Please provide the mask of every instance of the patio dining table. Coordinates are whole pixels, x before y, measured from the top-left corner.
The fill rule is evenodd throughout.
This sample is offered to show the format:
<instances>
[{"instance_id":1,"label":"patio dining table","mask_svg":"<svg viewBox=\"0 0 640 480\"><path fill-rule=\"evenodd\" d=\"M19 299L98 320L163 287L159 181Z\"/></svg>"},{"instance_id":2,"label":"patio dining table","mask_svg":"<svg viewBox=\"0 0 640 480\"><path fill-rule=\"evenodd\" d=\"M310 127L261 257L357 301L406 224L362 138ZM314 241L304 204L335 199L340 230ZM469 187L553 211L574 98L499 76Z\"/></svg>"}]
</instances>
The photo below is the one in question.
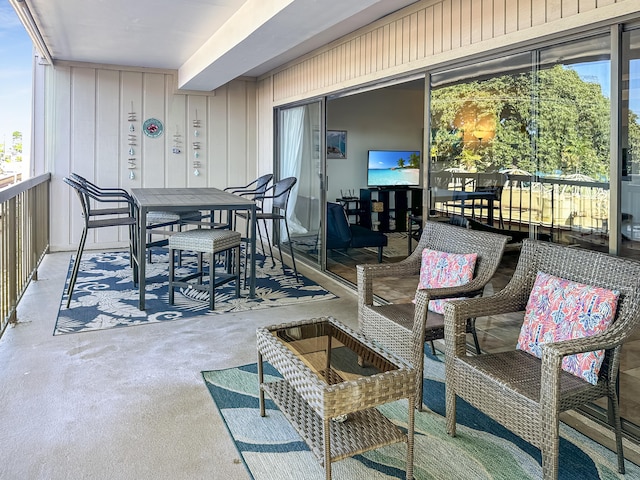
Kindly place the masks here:
<instances>
[{"instance_id":1,"label":"patio dining table","mask_svg":"<svg viewBox=\"0 0 640 480\"><path fill-rule=\"evenodd\" d=\"M188 212L196 210L213 211L226 211L230 214L235 211L247 211L251 220L249 240L250 255L249 298L255 298L256 219L256 205L254 201L216 188L207 188L195 187L193 188L135 188L131 190L131 194L137 206L138 212L138 246L146 245L147 229L147 214L151 211ZM145 310L146 268L146 248L138 248L134 256L137 268L139 287L139 310Z\"/></svg>"}]
</instances>

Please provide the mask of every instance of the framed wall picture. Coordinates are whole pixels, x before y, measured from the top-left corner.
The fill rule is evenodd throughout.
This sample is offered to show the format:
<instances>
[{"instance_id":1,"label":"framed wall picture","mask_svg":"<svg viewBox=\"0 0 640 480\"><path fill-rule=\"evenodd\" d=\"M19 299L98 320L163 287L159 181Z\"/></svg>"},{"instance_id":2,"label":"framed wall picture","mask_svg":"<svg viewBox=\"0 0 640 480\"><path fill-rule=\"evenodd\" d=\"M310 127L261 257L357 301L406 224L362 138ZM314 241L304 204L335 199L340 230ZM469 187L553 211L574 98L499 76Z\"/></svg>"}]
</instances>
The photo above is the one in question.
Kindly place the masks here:
<instances>
[{"instance_id":1,"label":"framed wall picture","mask_svg":"<svg viewBox=\"0 0 640 480\"><path fill-rule=\"evenodd\" d=\"M326 157L329 159L347 159L346 139L347 133L346 131L332 130L327 130L327 153Z\"/></svg>"}]
</instances>

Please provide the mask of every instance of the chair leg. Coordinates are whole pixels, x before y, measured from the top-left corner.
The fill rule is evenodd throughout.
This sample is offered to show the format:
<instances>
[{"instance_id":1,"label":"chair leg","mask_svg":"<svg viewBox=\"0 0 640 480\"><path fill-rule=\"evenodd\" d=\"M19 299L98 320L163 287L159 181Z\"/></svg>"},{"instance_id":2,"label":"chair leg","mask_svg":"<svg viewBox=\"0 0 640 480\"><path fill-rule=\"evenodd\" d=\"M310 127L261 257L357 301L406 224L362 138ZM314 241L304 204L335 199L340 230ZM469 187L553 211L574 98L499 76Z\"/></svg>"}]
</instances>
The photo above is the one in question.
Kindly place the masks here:
<instances>
[{"instance_id":1,"label":"chair leg","mask_svg":"<svg viewBox=\"0 0 640 480\"><path fill-rule=\"evenodd\" d=\"M264 229L265 227L265 233L267 240L267 244L269 248L269 253L272 259L272 265L275 266L275 258L274 258L272 249L271 242L268 232L267 223L266 225L266 220L263 219ZM263 254L265 253L264 248L264 246L262 242L262 238L260 235L262 248L263 250Z\"/></svg>"},{"instance_id":2,"label":"chair leg","mask_svg":"<svg viewBox=\"0 0 640 480\"><path fill-rule=\"evenodd\" d=\"M383 248L384 247L380 246L378 248L378 263L382 263L383 253Z\"/></svg>"},{"instance_id":3,"label":"chair leg","mask_svg":"<svg viewBox=\"0 0 640 480\"><path fill-rule=\"evenodd\" d=\"M69 308L78 273L85 244L87 235L87 228L85 227L82 233L81 238L76 255L68 288L67 293L68 297L66 307Z\"/></svg>"},{"instance_id":4,"label":"chair leg","mask_svg":"<svg viewBox=\"0 0 640 480\"><path fill-rule=\"evenodd\" d=\"M235 250L235 260L236 266L235 264L236 271L235 269L236 283L236 298L240 298L240 278L241 274L240 259L241 249L240 244Z\"/></svg>"},{"instance_id":5,"label":"chair leg","mask_svg":"<svg viewBox=\"0 0 640 480\"><path fill-rule=\"evenodd\" d=\"M455 437L456 435L456 394L453 386L449 383L445 382L446 416L446 431L450 436ZM452 378L452 374L448 374L447 370L453 369L453 366L445 365L445 379ZM453 360L450 361L452 364Z\"/></svg>"},{"instance_id":6,"label":"chair leg","mask_svg":"<svg viewBox=\"0 0 640 480\"><path fill-rule=\"evenodd\" d=\"M477 319L474 318L470 319L470 329L472 334L477 355L481 355L481 351L477 334L476 328L475 326L476 320Z\"/></svg>"},{"instance_id":7,"label":"chair leg","mask_svg":"<svg viewBox=\"0 0 640 480\"><path fill-rule=\"evenodd\" d=\"M203 273L203 256L202 252L197 252L197 258L198 272ZM198 284L202 284L203 277L201 274L198 278ZM212 262L213 260L213 254L212 256Z\"/></svg>"},{"instance_id":8,"label":"chair leg","mask_svg":"<svg viewBox=\"0 0 640 480\"><path fill-rule=\"evenodd\" d=\"M285 216L284 222L285 224L285 228L287 233L287 237L289 241L290 252L292 260L292 263L297 283L298 281L299 283L299 278L296 265L295 258L293 250L293 243L291 238L290 231L288 225L288 223ZM283 268L284 271L284 262L282 262ZM282 260L282 252L281 254L281 262Z\"/></svg>"},{"instance_id":9,"label":"chair leg","mask_svg":"<svg viewBox=\"0 0 640 480\"><path fill-rule=\"evenodd\" d=\"M625 474L624 456L622 440L621 425L618 397L614 388L610 387L612 392L608 397L608 409L610 418L609 421L614 428L616 440L616 447L618 462L618 473Z\"/></svg>"},{"instance_id":10,"label":"chair leg","mask_svg":"<svg viewBox=\"0 0 640 480\"><path fill-rule=\"evenodd\" d=\"M169 304L172 305L174 304L174 290L173 283L175 278L174 249L169 249Z\"/></svg>"},{"instance_id":11,"label":"chair leg","mask_svg":"<svg viewBox=\"0 0 640 480\"><path fill-rule=\"evenodd\" d=\"M433 340L431 340L429 341L432 355L435 356L436 354L436 352Z\"/></svg>"},{"instance_id":12,"label":"chair leg","mask_svg":"<svg viewBox=\"0 0 640 480\"><path fill-rule=\"evenodd\" d=\"M214 310L215 306L215 254L211 252L210 256L209 269L209 306L210 310ZM200 265L200 270L202 273L202 265Z\"/></svg>"},{"instance_id":13,"label":"chair leg","mask_svg":"<svg viewBox=\"0 0 640 480\"><path fill-rule=\"evenodd\" d=\"M557 411L552 413L542 422L541 443L542 470L544 480L558 479L559 433L559 422Z\"/></svg>"}]
</instances>

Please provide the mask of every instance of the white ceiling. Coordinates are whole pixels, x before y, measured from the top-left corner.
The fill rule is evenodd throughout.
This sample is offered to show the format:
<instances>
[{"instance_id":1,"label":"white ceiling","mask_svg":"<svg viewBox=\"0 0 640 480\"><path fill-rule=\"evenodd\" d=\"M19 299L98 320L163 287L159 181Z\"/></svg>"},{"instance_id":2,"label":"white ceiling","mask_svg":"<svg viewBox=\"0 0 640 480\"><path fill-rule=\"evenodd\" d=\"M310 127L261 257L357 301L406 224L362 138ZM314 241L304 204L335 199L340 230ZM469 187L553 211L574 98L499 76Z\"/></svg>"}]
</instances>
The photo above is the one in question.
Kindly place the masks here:
<instances>
[{"instance_id":1,"label":"white ceiling","mask_svg":"<svg viewBox=\"0 0 640 480\"><path fill-rule=\"evenodd\" d=\"M417 0L54 0L10 0L32 37L37 34L27 24L30 13L53 61L71 61L178 70L179 88L210 91L239 76L257 76L410 4Z\"/></svg>"}]
</instances>

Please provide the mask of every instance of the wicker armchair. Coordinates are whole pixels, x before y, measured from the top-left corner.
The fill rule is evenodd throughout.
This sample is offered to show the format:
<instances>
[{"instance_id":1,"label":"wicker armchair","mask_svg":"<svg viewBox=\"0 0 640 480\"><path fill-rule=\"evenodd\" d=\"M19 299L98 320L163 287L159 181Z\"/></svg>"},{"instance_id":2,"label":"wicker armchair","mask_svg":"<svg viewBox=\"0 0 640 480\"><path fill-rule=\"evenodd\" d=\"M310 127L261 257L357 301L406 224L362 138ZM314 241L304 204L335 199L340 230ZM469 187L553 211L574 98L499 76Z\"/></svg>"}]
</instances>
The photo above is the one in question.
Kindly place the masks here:
<instances>
[{"instance_id":1,"label":"wicker armchair","mask_svg":"<svg viewBox=\"0 0 640 480\"><path fill-rule=\"evenodd\" d=\"M359 330L367 337L413 365L417 373L417 385L416 408L422 410L422 396L424 353L424 342L444 338L444 319L443 315L427 310L428 302L433 299L465 296L470 297L482 294L484 288L494 274L500 262L507 240L506 236L485 232L473 231L444 223L427 221L424 226L422 235L416 248L409 257L397 263L389 264L370 264L357 266L358 301ZM473 281L461 286L432 289L421 289L416 294L415 303L406 303L379 305L374 305L374 277L397 276L401 277L415 276L417 288L422 256L422 251L426 248L453 253L478 253ZM478 354L480 349L475 331L475 320L471 319L467 322L466 331L472 333Z\"/></svg>"},{"instance_id":2,"label":"wicker armchair","mask_svg":"<svg viewBox=\"0 0 640 480\"><path fill-rule=\"evenodd\" d=\"M543 475L544 479L556 479L558 471L559 433L559 414L604 396L608 397L611 422L615 431L619 472L624 473L624 467L618 399L616 392L621 346L640 322L640 262L596 252L525 239L514 275L506 287L493 296L448 302L445 306L446 383L446 406L447 430L453 437L456 432L456 397L460 397L541 450ZM542 360L520 350L471 357L466 355L465 342L465 330L468 318L524 311L538 271L544 272L584 284L619 290L620 294L614 322L604 333L588 337L542 345ZM605 357L596 386L561 369L563 356L594 350L605 349Z\"/></svg>"}]
</instances>

